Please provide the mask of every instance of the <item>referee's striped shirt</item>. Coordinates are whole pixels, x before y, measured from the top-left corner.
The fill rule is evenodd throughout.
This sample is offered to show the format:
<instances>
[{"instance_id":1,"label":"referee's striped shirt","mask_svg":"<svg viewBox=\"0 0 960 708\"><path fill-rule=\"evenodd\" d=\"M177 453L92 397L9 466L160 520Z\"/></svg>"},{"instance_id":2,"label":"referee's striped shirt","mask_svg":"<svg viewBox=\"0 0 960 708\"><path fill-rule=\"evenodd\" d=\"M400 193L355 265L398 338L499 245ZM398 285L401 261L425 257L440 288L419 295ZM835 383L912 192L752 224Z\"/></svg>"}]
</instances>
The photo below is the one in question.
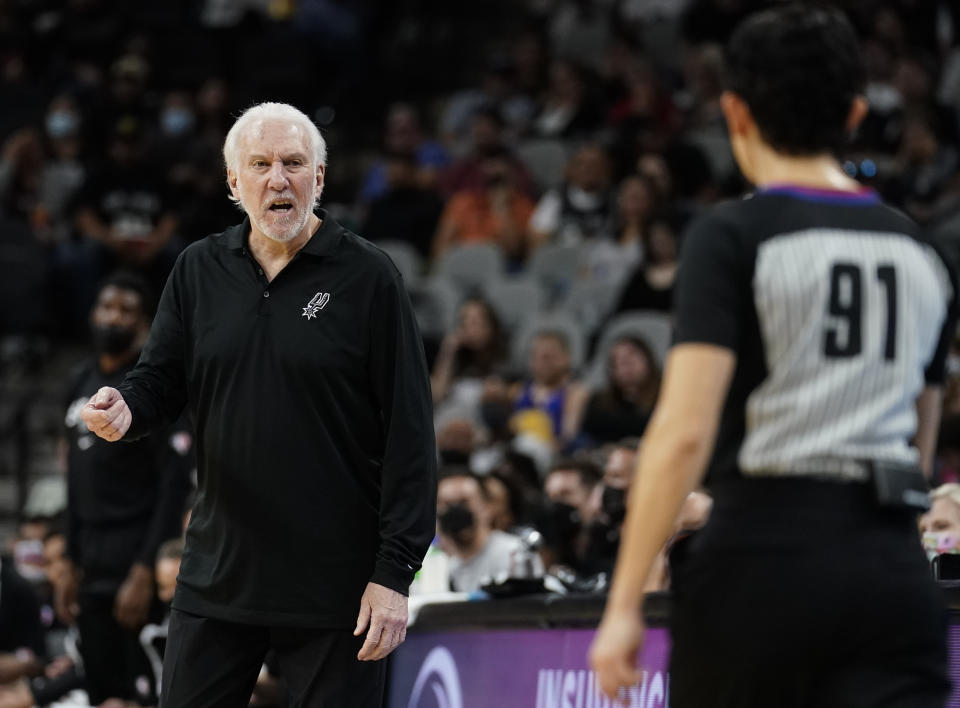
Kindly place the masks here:
<instances>
[{"instance_id":1,"label":"referee's striped shirt","mask_svg":"<svg viewBox=\"0 0 960 708\"><path fill-rule=\"evenodd\" d=\"M955 323L953 315L954 286L950 270L909 219L882 204L873 191L854 193L783 186L764 190L743 201L720 205L693 225L686 237L676 289L677 342L711 343L729 348L737 354L737 365L721 424L710 479L725 475L862 477L861 460L914 462L918 453L909 443L916 430L915 401L926 383L942 383L945 358Z\"/></svg>"}]
</instances>

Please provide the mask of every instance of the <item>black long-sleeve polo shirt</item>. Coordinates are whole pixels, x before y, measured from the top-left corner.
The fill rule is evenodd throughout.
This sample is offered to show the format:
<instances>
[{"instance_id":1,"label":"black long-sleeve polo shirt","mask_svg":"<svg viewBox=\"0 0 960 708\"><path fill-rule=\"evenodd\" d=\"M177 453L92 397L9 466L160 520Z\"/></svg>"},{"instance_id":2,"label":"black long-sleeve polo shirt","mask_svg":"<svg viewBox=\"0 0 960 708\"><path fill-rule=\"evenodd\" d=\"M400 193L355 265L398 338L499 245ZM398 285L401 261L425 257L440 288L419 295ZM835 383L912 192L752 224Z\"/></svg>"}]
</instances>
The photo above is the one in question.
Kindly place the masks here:
<instances>
[{"instance_id":1,"label":"black long-sleeve polo shirt","mask_svg":"<svg viewBox=\"0 0 960 708\"><path fill-rule=\"evenodd\" d=\"M416 322L399 273L384 253L321 213L322 225L291 262L269 283L248 248L249 221L191 245L180 256L167 283L141 360L119 388L134 418L126 437L134 438L176 417L186 404L195 417L199 485L173 607L188 612L242 623L353 628L364 588L370 580L405 594L435 532L436 457L428 374Z\"/></svg>"}]
</instances>

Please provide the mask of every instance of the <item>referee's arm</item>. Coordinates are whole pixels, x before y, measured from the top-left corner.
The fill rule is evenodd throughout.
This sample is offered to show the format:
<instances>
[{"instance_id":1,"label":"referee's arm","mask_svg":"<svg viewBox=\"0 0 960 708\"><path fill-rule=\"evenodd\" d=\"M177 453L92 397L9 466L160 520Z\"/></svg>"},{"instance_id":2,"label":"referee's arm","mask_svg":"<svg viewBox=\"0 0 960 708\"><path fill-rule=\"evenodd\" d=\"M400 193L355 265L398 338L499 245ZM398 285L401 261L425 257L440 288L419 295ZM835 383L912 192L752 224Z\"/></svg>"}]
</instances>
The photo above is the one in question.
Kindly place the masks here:
<instances>
[{"instance_id":1,"label":"referee's arm","mask_svg":"<svg viewBox=\"0 0 960 708\"><path fill-rule=\"evenodd\" d=\"M943 391L941 386L927 384L916 401L917 423L917 431L915 436L914 443L919 452L919 461L925 477L929 480L932 476L933 464L941 418Z\"/></svg>"},{"instance_id":2,"label":"referee's arm","mask_svg":"<svg viewBox=\"0 0 960 708\"><path fill-rule=\"evenodd\" d=\"M702 479L715 439L720 417L736 362L734 351L720 346L704 344L681 344L673 348L666 362L661 395L645 434L634 485L631 489L614 578L596 643L591 650L591 664L597 672L602 691L613 696L618 687L632 685L640 678L632 660L639 648L642 629L641 598L654 561L671 533L684 500Z\"/></svg>"}]
</instances>

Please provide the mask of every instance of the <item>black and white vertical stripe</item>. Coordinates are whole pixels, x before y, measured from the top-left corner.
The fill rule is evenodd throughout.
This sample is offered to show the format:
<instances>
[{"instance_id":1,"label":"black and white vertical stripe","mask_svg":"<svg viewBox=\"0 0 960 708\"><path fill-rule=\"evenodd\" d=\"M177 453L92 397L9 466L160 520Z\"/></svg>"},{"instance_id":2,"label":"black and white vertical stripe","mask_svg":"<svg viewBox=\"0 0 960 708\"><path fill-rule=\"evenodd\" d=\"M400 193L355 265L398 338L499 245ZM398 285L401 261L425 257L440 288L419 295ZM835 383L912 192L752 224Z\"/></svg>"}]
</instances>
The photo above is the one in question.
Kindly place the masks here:
<instances>
[{"instance_id":1,"label":"black and white vertical stripe","mask_svg":"<svg viewBox=\"0 0 960 708\"><path fill-rule=\"evenodd\" d=\"M935 353L950 292L950 279L941 261L928 246L902 234L816 228L777 235L760 243L752 286L769 377L747 399L746 437L739 453L740 470L747 475L800 475L833 469L838 476L846 476L842 465L824 463L861 459L913 462L917 452L908 445L916 425L915 400L924 386L923 369ZM836 264L860 270L860 301L858 309L861 347L856 355L832 358L824 351L828 330L843 346L850 342L850 318L830 314L831 273ZM890 284L877 277L878 268L896 271L896 313L887 313ZM845 278L835 297L846 307L853 308L851 283ZM895 330L895 355L891 360L887 333Z\"/></svg>"}]
</instances>

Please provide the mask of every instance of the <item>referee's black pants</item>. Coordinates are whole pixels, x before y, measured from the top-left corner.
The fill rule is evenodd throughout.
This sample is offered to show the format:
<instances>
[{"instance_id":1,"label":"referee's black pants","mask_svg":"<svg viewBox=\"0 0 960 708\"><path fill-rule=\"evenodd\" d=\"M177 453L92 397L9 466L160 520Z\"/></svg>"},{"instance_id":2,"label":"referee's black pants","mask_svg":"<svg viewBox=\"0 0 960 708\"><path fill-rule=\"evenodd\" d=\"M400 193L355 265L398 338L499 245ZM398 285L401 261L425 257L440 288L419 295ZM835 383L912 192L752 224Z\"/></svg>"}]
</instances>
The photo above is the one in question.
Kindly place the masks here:
<instances>
[{"instance_id":1,"label":"referee's black pants","mask_svg":"<svg viewBox=\"0 0 960 708\"><path fill-rule=\"evenodd\" d=\"M670 708L942 708L948 695L946 632L947 616L943 595L933 582L912 513L878 509L865 485L778 480L727 492L719 489L710 523L692 543L688 555L674 568Z\"/></svg>"},{"instance_id":2,"label":"referee's black pants","mask_svg":"<svg viewBox=\"0 0 960 708\"><path fill-rule=\"evenodd\" d=\"M289 692L291 708L382 708L387 661L361 662L356 658L365 636L355 637L347 629L273 628L222 621L172 610L164 659L160 708L246 708L268 649L274 649Z\"/></svg>"}]
</instances>

